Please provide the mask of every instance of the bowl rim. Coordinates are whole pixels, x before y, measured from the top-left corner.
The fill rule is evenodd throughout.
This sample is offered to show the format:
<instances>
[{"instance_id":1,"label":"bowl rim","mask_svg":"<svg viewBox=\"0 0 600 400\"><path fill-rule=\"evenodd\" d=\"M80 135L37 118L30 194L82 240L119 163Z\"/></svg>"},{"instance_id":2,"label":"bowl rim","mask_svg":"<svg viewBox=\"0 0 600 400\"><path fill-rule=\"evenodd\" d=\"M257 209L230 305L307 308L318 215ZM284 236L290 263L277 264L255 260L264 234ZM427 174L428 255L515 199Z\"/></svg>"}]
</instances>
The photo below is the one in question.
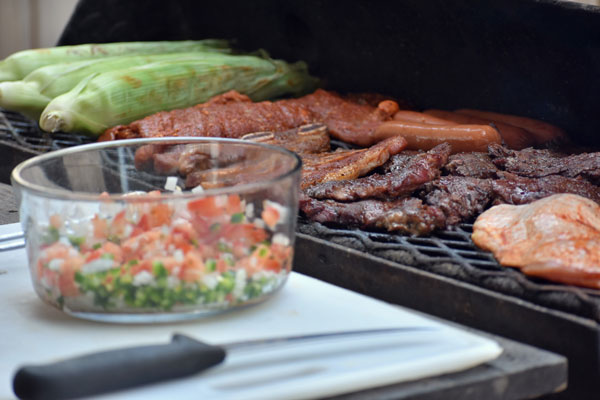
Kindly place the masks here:
<instances>
[{"instance_id":1,"label":"bowl rim","mask_svg":"<svg viewBox=\"0 0 600 400\"><path fill-rule=\"evenodd\" d=\"M20 163L11 171L11 184L18 190L24 190L46 198L85 201L113 201L118 200L132 202L163 201L169 199L180 199L199 198L227 194L241 193L271 186L292 176L300 171L302 167L302 159L295 153L282 147L262 143L230 138L181 136L173 137L135 138L85 144L52 151L35 156ZM39 184L33 183L22 176L24 170L42 162L66 155L110 148L123 147L133 145L139 146L147 144L168 143L176 143L228 143L260 148L277 152L283 155L291 157L295 161L295 165L281 174L263 181L248 183L222 188L212 188L197 192L186 191L182 192L163 191L159 197L147 196L133 196L127 193L111 194L100 197L101 193L95 194L47 187Z\"/></svg>"}]
</instances>

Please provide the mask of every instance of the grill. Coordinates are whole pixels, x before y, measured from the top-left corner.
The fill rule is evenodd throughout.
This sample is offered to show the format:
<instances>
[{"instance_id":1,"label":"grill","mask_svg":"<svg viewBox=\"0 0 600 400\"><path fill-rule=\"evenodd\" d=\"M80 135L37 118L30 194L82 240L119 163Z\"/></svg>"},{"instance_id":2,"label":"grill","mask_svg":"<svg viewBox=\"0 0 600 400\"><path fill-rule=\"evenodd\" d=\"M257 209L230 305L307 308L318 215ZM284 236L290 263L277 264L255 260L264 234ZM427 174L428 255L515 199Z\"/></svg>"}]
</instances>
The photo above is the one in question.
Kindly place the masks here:
<instances>
[{"instance_id":1,"label":"grill","mask_svg":"<svg viewBox=\"0 0 600 400\"><path fill-rule=\"evenodd\" d=\"M34 121L23 116L22 114L13 112L0 108L0 156L3 161L0 165L0 182L6 183L10 182L10 174L14 166L30 157L50 151L82 144L92 142L92 138L86 136L69 134L59 132L52 134L41 131L38 126Z\"/></svg>"},{"instance_id":2,"label":"grill","mask_svg":"<svg viewBox=\"0 0 600 400\"><path fill-rule=\"evenodd\" d=\"M81 0L61 37L59 44L119 41L191 39L213 37L235 39L237 47L249 50L264 48L275 58L306 61L328 88L341 91L375 91L408 100L419 108L476 108L534 117L567 128L573 140L584 146L599 146L600 119L594 95L600 91L598 76L600 8L555 0L460 0L449 2L444 0L388 2L349 0L342 7L335 2L311 1L200 2L147 0L142 11L136 2ZM557 397L568 398L595 398L600 389L600 291L557 284L525 276L517 270L501 267L490 254L477 249L470 239L472 225L468 224L424 238L349 229L335 229L300 219L297 226L295 270L365 294L563 354L569 358L569 389ZM86 136L41 133L36 124L15 113L0 112L0 155L5 161L0 179L7 183L10 169L19 162L41 152L90 142Z\"/></svg>"}]
</instances>

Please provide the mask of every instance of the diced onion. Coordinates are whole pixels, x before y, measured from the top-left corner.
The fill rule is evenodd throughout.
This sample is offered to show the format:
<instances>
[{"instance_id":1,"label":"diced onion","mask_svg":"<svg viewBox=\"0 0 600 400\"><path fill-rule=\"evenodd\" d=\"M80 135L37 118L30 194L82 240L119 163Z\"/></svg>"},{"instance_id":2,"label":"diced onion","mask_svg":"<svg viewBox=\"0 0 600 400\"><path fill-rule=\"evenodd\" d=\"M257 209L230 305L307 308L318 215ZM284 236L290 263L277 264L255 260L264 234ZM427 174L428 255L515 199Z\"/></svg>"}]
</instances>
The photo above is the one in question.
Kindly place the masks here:
<instances>
[{"instance_id":1,"label":"diced onion","mask_svg":"<svg viewBox=\"0 0 600 400\"><path fill-rule=\"evenodd\" d=\"M170 176L168 177L167 178L164 187L165 190L174 191L176 191L177 187L178 178L174 176Z\"/></svg>"}]
</instances>

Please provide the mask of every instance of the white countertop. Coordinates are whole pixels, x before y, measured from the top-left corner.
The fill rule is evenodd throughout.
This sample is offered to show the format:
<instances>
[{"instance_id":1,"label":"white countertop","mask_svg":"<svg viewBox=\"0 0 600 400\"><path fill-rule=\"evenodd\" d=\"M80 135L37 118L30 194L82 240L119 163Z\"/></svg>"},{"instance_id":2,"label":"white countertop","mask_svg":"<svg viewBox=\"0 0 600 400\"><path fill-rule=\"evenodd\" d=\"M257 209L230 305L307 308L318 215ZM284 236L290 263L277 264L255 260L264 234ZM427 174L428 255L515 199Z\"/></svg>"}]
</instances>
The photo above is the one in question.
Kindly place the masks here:
<instances>
[{"instance_id":1,"label":"white countertop","mask_svg":"<svg viewBox=\"0 0 600 400\"><path fill-rule=\"evenodd\" d=\"M29 276L24 248L0 253L0 296L3 306L0 310L0 398L14 398L11 387L12 376L18 367L25 364L44 363L89 352L113 349L119 347L168 342L173 333L182 333L210 343L221 343L257 338L380 327L429 326L440 328L430 332L407 332L390 337L366 350L363 343L353 342L343 346L346 350L328 354L318 347L296 348L288 360L258 364L245 368L234 368L244 363L244 358L232 353L221 366L186 379L108 395L109 398L147 398L273 399L312 398L349 392L466 369L493 359L501 353L501 348L493 341L424 317L407 309L382 302L293 272L285 287L271 299L259 305L189 322L154 325L126 325L98 323L76 319L42 303L34 292ZM0 234L14 232L21 228L18 224L0 226Z\"/></svg>"}]
</instances>

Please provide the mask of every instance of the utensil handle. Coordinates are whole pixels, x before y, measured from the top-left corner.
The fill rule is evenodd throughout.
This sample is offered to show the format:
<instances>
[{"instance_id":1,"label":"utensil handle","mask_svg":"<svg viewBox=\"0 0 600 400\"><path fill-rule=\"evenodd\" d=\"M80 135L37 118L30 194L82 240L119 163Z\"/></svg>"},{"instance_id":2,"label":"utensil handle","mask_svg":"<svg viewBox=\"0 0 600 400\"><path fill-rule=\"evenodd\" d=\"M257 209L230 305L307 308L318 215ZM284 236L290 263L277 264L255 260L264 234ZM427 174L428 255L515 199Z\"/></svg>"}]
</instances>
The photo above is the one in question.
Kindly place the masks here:
<instances>
[{"instance_id":1,"label":"utensil handle","mask_svg":"<svg viewBox=\"0 0 600 400\"><path fill-rule=\"evenodd\" d=\"M191 375L218 364L225 359L225 351L222 347L210 345L176 333L169 344L134 347L89 354L46 365L26 366L19 369L13 378L13 390L20 399L62 399L89 396Z\"/></svg>"}]
</instances>

